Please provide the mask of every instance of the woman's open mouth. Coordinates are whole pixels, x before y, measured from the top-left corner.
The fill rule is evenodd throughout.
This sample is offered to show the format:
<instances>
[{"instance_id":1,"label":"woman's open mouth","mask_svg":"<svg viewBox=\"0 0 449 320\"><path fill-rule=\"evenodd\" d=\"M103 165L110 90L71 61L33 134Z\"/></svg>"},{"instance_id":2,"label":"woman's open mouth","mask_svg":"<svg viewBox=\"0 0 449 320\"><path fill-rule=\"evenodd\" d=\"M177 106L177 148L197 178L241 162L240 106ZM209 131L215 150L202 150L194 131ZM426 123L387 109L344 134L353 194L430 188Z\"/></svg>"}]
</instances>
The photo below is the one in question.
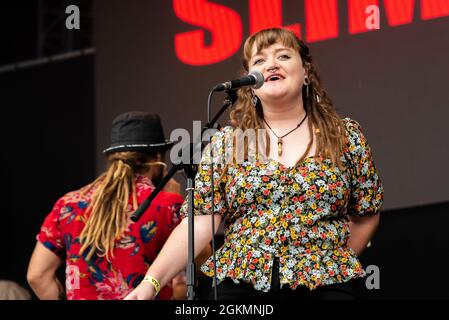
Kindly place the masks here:
<instances>
[{"instance_id":1,"label":"woman's open mouth","mask_svg":"<svg viewBox=\"0 0 449 320\"><path fill-rule=\"evenodd\" d=\"M267 82L271 82L278 81L284 79L284 77L278 74L274 74L267 77L265 81Z\"/></svg>"}]
</instances>

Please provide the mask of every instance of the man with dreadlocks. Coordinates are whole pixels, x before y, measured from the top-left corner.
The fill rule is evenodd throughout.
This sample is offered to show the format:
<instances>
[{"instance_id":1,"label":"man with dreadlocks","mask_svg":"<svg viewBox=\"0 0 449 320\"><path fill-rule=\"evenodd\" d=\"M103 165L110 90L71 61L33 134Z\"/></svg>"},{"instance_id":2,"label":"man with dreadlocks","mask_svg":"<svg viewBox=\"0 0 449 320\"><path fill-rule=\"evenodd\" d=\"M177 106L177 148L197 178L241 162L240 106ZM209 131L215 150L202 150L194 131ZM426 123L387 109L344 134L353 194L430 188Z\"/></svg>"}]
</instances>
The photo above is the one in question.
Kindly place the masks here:
<instances>
[{"instance_id":1,"label":"man with dreadlocks","mask_svg":"<svg viewBox=\"0 0 449 320\"><path fill-rule=\"evenodd\" d=\"M154 189L154 185L161 180L165 170L164 155L166 150L170 149L173 143L165 140L159 116L143 112L130 112L117 116L112 123L112 145L104 151L108 161L108 169L91 183L79 190L68 193L58 200L53 209L46 218L37 237L37 243L30 262L27 276L29 284L40 299L57 299L64 296L64 289L54 274L65 258L66 266L66 277L65 294L68 299L122 299L143 280L146 272L171 232L179 221L179 209L184 199L179 194L179 186L174 180L170 181L165 190L159 194L138 222L132 223L129 217ZM162 288L158 296L162 299L170 299L172 295L171 288L167 286Z\"/></svg>"}]
</instances>

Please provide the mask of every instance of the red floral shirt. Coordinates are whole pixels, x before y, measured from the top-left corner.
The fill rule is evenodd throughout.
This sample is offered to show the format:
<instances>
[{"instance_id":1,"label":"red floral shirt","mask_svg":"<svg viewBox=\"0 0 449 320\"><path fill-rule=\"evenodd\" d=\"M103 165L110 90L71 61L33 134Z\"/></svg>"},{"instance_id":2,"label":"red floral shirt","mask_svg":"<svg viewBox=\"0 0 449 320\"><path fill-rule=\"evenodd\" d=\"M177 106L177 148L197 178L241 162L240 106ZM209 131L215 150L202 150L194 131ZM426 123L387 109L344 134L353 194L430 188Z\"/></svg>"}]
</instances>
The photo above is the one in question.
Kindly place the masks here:
<instances>
[{"instance_id":1,"label":"red floral shirt","mask_svg":"<svg viewBox=\"0 0 449 320\"><path fill-rule=\"evenodd\" d=\"M171 232L179 221L179 209L184 199L179 195L166 192L162 192L156 197L151 206L135 224L129 220L127 228L121 238L117 239L113 257L109 261L104 257L92 256L91 260L85 261L85 253L80 254L80 235L85 225L86 218L85 214L94 190L83 195L79 190L67 194L58 200L43 224L37 238L44 246L66 261L66 293L68 299L85 299L89 300L106 299L122 299L142 281L148 268L154 260ZM136 188L138 203L142 203L155 188L149 179L140 175L136 175ZM164 287L159 294L159 299L170 299L172 293L170 287ZM131 209L127 215L131 215Z\"/></svg>"}]
</instances>

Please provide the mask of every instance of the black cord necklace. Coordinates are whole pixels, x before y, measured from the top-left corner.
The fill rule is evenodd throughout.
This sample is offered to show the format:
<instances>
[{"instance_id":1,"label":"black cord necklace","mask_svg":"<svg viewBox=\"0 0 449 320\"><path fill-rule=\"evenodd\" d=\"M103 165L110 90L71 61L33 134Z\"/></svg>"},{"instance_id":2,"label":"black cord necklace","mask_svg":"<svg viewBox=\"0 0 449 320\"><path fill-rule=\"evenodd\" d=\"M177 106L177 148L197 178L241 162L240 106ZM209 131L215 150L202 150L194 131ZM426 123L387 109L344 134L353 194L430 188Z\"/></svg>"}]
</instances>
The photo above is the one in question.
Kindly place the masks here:
<instances>
[{"instance_id":1,"label":"black cord necklace","mask_svg":"<svg viewBox=\"0 0 449 320\"><path fill-rule=\"evenodd\" d=\"M304 117L298 125L293 129L287 133L281 136L279 136L277 135L266 121L267 120L263 119L264 122L275 136L277 137L278 141L278 156L281 156L282 154L283 148L282 150L283 143L282 139L300 127L306 118L307 116L307 112L306 112Z\"/></svg>"}]
</instances>

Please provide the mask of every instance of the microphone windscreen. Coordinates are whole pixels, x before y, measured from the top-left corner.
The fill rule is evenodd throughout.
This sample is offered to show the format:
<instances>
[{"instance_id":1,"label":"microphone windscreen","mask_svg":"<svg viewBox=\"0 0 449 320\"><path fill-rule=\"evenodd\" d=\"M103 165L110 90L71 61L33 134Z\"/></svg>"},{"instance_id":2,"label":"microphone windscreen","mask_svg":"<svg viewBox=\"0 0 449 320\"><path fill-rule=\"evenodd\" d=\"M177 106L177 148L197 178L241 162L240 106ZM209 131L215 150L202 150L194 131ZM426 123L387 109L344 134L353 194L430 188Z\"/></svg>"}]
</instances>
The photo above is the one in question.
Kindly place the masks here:
<instances>
[{"instance_id":1,"label":"microphone windscreen","mask_svg":"<svg viewBox=\"0 0 449 320\"><path fill-rule=\"evenodd\" d=\"M253 86L254 90L255 89L261 88L264 83L264 77L262 73L256 70L253 70L249 72L249 75L255 76L256 82Z\"/></svg>"}]
</instances>

